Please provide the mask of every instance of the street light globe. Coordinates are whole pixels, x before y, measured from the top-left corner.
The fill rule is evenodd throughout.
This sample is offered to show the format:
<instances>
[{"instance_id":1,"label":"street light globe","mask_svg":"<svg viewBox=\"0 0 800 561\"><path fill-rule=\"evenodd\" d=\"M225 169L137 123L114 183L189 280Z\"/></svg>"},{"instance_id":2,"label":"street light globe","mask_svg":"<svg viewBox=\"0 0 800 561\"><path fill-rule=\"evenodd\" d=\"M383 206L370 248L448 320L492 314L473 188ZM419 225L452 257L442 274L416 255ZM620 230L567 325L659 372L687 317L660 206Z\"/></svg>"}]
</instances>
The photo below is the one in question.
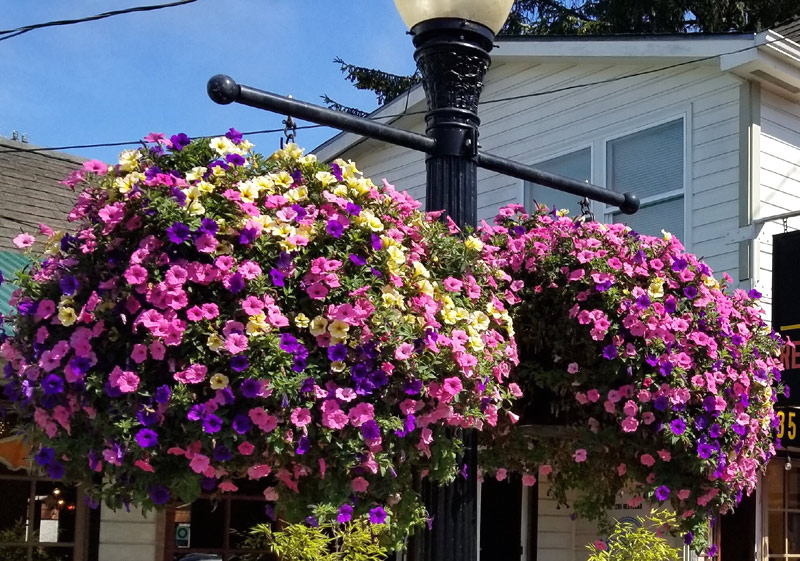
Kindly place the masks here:
<instances>
[{"instance_id":1,"label":"street light globe","mask_svg":"<svg viewBox=\"0 0 800 561\"><path fill-rule=\"evenodd\" d=\"M499 32L506 20L513 4L514 0L395 0L396 7L407 26L411 28L421 22L437 18L456 18L469 20L483 25L492 30L495 34Z\"/></svg>"}]
</instances>

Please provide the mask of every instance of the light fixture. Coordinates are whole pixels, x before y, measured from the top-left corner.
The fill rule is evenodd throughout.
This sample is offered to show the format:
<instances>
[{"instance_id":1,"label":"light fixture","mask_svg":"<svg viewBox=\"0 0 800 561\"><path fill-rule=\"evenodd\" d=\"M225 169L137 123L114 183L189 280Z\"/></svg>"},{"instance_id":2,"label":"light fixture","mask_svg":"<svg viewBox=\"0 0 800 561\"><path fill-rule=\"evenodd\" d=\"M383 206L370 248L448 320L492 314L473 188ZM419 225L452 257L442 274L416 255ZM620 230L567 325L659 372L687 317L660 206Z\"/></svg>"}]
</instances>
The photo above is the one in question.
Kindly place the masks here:
<instances>
[{"instance_id":1,"label":"light fixture","mask_svg":"<svg viewBox=\"0 0 800 561\"><path fill-rule=\"evenodd\" d=\"M514 0L395 0L396 7L407 26L411 28L424 21L441 18L452 18L468 20L483 25L488 28L495 34L499 32L506 20L513 4Z\"/></svg>"}]
</instances>

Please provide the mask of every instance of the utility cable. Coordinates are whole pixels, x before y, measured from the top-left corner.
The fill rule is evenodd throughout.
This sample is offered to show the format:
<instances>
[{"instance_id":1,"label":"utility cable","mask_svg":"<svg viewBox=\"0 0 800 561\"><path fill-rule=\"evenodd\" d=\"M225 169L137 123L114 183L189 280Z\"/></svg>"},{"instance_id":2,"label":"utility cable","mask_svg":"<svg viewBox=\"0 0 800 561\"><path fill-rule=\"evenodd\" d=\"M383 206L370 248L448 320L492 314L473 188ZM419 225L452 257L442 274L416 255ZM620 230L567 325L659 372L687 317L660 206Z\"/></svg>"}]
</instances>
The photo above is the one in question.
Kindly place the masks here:
<instances>
[{"instance_id":1,"label":"utility cable","mask_svg":"<svg viewBox=\"0 0 800 561\"><path fill-rule=\"evenodd\" d=\"M104 19L115 16L133 13L152 11L189 4L198 0L179 0L174 2L163 4L140 6L106 12L81 18L65 20L59 20L33 24L12 29L0 31L0 41L10 39L31 31L48 27L65 26Z\"/></svg>"}]
</instances>

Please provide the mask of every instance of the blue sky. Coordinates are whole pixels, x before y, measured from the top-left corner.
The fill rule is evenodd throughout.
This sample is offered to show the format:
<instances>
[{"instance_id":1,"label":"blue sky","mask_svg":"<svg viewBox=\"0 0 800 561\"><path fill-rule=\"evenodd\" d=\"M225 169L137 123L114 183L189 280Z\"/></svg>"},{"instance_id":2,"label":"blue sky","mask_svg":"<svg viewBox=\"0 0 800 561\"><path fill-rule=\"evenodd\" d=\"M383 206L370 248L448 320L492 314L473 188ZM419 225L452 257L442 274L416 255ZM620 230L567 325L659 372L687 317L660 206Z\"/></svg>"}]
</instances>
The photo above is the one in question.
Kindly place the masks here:
<instances>
[{"instance_id":1,"label":"blue sky","mask_svg":"<svg viewBox=\"0 0 800 561\"><path fill-rule=\"evenodd\" d=\"M370 111L376 107L375 95L354 89L331 60L337 56L351 63L406 74L414 72L413 47L392 0L199 0L195 3L153 12L123 15L104 20L63 27L42 29L0 42L0 137L10 137L14 129L28 135L30 143L40 146L55 146L136 140L151 131L195 135L222 133L232 126L240 130L282 128L281 116L237 105L217 106L206 95L206 81L216 73L228 74L241 83L318 104L323 93L344 104ZM75 18L133 6L167 2L163 0L0 0L0 28L5 29L51 20ZM311 149L336 133L322 128L298 131L298 144ZM111 161L122 148L94 148L69 152ZM251 136L257 150L269 153L278 146L280 135Z\"/></svg>"}]
</instances>

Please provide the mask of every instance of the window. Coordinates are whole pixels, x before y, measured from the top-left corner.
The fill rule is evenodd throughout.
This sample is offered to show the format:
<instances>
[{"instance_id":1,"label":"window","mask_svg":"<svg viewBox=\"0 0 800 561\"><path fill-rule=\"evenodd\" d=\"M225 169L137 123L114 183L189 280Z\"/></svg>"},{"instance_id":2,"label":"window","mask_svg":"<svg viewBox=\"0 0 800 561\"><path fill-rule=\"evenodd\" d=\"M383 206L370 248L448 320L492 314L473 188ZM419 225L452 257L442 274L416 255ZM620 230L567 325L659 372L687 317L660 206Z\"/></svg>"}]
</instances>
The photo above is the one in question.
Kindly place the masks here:
<instances>
[{"instance_id":1,"label":"window","mask_svg":"<svg viewBox=\"0 0 800 561\"><path fill-rule=\"evenodd\" d=\"M618 192L634 192L641 201L641 209L635 215L624 215L618 211L610 213L614 222L624 222L639 233L660 236L662 229L672 233L682 239L684 235L684 134L683 119L678 119L612 140L607 143L606 166L606 186Z\"/></svg>"},{"instance_id":2,"label":"window","mask_svg":"<svg viewBox=\"0 0 800 561\"><path fill-rule=\"evenodd\" d=\"M249 549L245 541L251 528L259 524L270 523L265 511L267 504L262 493L263 485L253 481L240 480L236 482L240 489L237 493L226 493L217 497L205 496L191 503L167 509L164 561L181 561L185 559L192 559L214 561L241 561L247 559L264 558L265 551Z\"/></svg>"},{"instance_id":3,"label":"window","mask_svg":"<svg viewBox=\"0 0 800 561\"><path fill-rule=\"evenodd\" d=\"M589 147L547 160L533 165L537 169L580 181L591 181L591 149ZM545 205L549 208L564 209L569 209L572 215L578 215L580 210L579 204L581 197L563 192L531 182L525 182L525 209L533 209L533 201Z\"/></svg>"},{"instance_id":4,"label":"window","mask_svg":"<svg viewBox=\"0 0 800 561\"><path fill-rule=\"evenodd\" d=\"M766 476L767 512L768 558L781 560L796 559L800 556L800 470L796 468L789 470L785 470L785 459L776 459L769 463Z\"/></svg>"},{"instance_id":5,"label":"window","mask_svg":"<svg viewBox=\"0 0 800 561\"><path fill-rule=\"evenodd\" d=\"M85 559L87 508L77 489L39 475L36 469L32 469L27 447L16 433L13 418L9 413L3 414L4 407L0 403L0 496L2 503L0 510L0 560L29 561L76 561Z\"/></svg>"}]
</instances>

